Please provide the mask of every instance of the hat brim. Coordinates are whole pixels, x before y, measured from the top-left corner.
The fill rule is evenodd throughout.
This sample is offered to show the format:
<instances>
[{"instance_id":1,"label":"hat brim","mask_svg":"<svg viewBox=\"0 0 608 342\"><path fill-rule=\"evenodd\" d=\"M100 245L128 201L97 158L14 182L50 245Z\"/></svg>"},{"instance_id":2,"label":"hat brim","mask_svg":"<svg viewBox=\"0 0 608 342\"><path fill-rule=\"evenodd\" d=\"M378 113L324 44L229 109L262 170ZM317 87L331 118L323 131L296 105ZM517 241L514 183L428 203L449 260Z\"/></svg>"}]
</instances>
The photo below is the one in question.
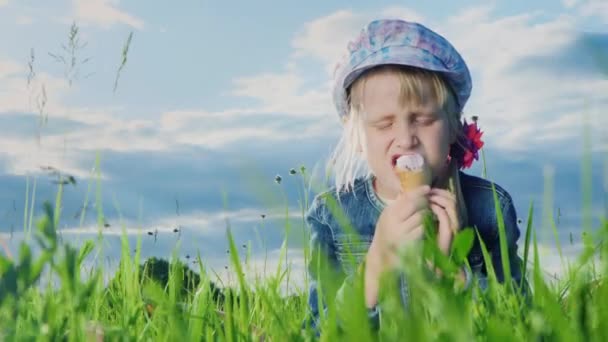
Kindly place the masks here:
<instances>
[{"instance_id":1,"label":"hat brim","mask_svg":"<svg viewBox=\"0 0 608 342\"><path fill-rule=\"evenodd\" d=\"M436 72L443 74L450 88L454 94L460 111L463 107L470 93L470 76L467 68L464 63L460 64L447 65L439 58L427 50L415 47L403 45L386 46L372 53L360 62L347 73L342 75L342 82L338 78L334 94L334 97L340 117L346 115L347 101L347 89L363 74L373 68L385 65L395 65L415 67ZM465 96L461 96L464 92Z\"/></svg>"},{"instance_id":2,"label":"hat brim","mask_svg":"<svg viewBox=\"0 0 608 342\"><path fill-rule=\"evenodd\" d=\"M392 65L409 66L447 74L447 76L458 74L458 71L450 69L444 65L442 61L434 55L423 49L406 46L387 46L371 54L352 70L344 79L342 85L342 89L346 89L351 86L354 81L367 71L376 67L387 65ZM391 49L390 56L383 51Z\"/></svg>"}]
</instances>

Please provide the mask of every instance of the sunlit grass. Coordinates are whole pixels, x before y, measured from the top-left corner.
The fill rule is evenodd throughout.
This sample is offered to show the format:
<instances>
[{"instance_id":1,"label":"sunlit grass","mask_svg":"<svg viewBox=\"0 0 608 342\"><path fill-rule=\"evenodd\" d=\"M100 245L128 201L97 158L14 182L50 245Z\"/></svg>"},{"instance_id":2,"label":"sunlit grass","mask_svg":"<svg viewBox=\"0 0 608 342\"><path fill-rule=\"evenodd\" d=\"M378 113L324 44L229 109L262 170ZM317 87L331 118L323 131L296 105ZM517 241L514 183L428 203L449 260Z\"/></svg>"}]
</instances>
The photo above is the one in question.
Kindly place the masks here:
<instances>
[{"instance_id":1,"label":"sunlit grass","mask_svg":"<svg viewBox=\"0 0 608 342\"><path fill-rule=\"evenodd\" d=\"M60 218L62 188L60 183L54 206L47 203L37 223L23 229L34 238L23 243L16 258L0 257L0 333L5 340L20 340L38 338L81 340L102 336L107 339L200 340L258 340L263 337L276 341L317 339L316 331L304 325L308 315L306 281L299 291L286 293L283 286L291 271L287 262L279 262L276 271L254 280L245 276L244 262L231 234L230 222L226 220L231 263L236 278L236 287L223 287L215 282L199 255L196 269L191 269L174 256L171 262L141 259L141 236L132 247L126 234L122 238L122 249L118 271L112 275L105 274L101 266L83 275L83 261L98 247L102 246L102 238L84 243L80 248L58 243L56 233ZM559 281L549 281L543 272L531 203L521 247L525 264L531 265L525 274L534 292L527 299L521 296L516 286L499 284L491 274L487 290L482 292L477 286L462 290L449 275L470 246L470 238L463 238L454 243L465 250L455 251L460 257L441 261L446 275L443 279L431 276L421 267L420 258L404 257L404 270L411 288L411 301L408 310L403 310L398 292L391 286L384 287L382 320L379 330L373 330L366 316L361 277L354 279L340 300L327 300L328 310L321 316L320 329L324 340L395 340L408 337L418 340L488 340L503 339L532 340L540 338L563 340L606 340L606 330L608 287L602 277L606 270L607 247L603 242L608 233L608 221L604 218L601 226L587 230L584 250L577 264L567 270ZM298 173L302 180L300 205L302 217L308 206L309 179L303 167ZM60 281L57 285L39 286L45 267ZM326 282L323 289L330 299L344 279L336 276L334 283ZM426 246L419 255L438 257ZM387 284L394 284L396 274L386 274ZM40 252L33 256L32 243L39 244ZM96 201L101 201L101 186L98 182ZM505 240L504 226L500 223L500 240ZM103 224L103 210L98 210L98 223ZM286 259L287 246L284 242L281 257ZM305 260L312 260L308 250L304 248ZM34 216L30 205L24 217ZM592 264L601 255L602 264ZM548 221L551 228L555 229L554 222Z\"/></svg>"}]
</instances>

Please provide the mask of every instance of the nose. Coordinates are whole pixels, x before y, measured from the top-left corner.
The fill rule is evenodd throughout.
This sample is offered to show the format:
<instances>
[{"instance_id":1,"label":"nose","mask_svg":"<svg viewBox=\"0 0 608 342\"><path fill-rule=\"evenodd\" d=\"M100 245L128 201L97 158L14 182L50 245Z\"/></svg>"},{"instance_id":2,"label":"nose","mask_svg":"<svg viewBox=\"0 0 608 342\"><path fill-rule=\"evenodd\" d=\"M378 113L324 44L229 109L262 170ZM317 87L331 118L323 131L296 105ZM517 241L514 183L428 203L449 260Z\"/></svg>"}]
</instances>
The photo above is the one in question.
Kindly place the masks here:
<instances>
[{"instance_id":1,"label":"nose","mask_svg":"<svg viewBox=\"0 0 608 342\"><path fill-rule=\"evenodd\" d=\"M396 136L395 139L397 146L405 150L409 150L416 146L418 142L417 133L415 127L411 124L404 120L398 120L394 123L396 124L395 131Z\"/></svg>"}]
</instances>

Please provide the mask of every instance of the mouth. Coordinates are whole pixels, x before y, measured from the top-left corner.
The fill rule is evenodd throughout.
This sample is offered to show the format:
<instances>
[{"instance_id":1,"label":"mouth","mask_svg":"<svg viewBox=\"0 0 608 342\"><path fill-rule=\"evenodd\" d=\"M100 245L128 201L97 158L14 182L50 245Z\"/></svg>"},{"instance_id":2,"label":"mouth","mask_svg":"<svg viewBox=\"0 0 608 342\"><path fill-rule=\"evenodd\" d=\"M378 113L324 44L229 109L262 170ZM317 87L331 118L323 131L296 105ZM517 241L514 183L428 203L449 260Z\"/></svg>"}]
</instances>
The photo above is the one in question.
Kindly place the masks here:
<instances>
[{"instance_id":1,"label":"mouth","mask_svg":"<svg viewBox=\"0 0 608 342\"><path fill-rule=\"evenodd\" d=\"M403 155L404 154L395 154L391 156L391 165L394 169L396 167L397 159Z\"/></svg>"},{"instance_id":2,"label":"mouth","mask_svg":"<svg viewBox=\"0 0 608 342\"><path fill-rule=\"evenodd\" d=\"M391 157L391 164L393 168L395 168L397 164L397 160L402 156L416 154L413 152L409 153L405 153L393 154Z\"/></svg>"}]
</instances>

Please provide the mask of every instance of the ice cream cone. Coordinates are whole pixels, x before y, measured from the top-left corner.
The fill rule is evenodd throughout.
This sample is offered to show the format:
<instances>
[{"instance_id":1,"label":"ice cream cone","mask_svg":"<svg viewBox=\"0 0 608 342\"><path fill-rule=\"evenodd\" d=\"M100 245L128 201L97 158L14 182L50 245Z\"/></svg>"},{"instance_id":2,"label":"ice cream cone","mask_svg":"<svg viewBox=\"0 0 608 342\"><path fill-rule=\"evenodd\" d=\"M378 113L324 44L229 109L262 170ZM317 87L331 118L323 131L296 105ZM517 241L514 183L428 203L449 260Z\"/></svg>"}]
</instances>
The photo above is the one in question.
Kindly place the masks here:
<instances>
[{"instance_id":1,"label":"ice cream cone","mask_svg":"<svg viewBox=\"0 0 608 342\"><path fill-rule=\"evenodd\" d=\"M398 158L396 164L396 171L400 180L402 191L406 192L423 185L429 185L431 181L430 172L424 162L424 159L419 154L412 154L410 155L405 155Z\"/></svg>"},{"instance_id":2,"label":"ice cream cone","mask_svg":"<svg viewBox=\"0 0 608 342\"><path fill-rule=\"evenodd\" d=\"M423 185L426 185L430 183L428 173L426 170L418 171L403 171L399 170L398 173L400 179L401 187L404 192L409 191Z\"/></svg>"}]
</instances>

